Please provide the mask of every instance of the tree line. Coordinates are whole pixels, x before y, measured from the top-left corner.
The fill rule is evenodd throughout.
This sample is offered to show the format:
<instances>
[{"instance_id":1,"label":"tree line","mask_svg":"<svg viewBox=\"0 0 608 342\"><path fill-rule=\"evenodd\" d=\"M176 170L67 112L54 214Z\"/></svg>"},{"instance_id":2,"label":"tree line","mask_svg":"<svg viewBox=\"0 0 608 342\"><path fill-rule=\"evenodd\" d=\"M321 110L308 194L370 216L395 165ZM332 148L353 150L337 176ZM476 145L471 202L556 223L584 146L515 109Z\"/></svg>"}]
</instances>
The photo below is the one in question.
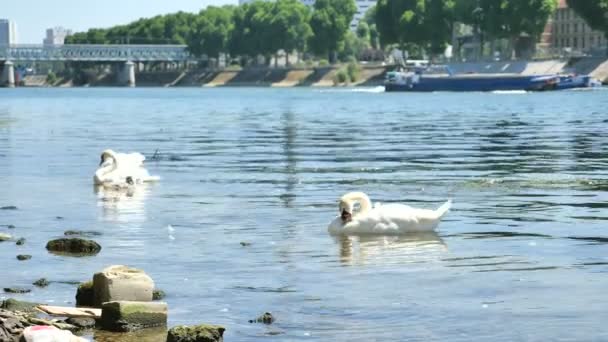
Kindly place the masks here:
<instances>
[{"instance_id":1,"label":"tree line","mask_svg":"<svg viewBox=\"0 0 608 342\"><path fill-rule=\"evenodd\" d=\"M239 6L210 6L197 13L181 12L153 17L106 29L93 29L75 34L67 38L66 43L115 44L186 44L191 53L197 56L217 57L223 53L242 57L271 56L279 50L308 53L331 60L347 59L351 56L360 56L362 52L396 46L419 53L441 54L451 40L454 24L458 22L470 25L482 40L506 39L514 43L522 34L537 39L543 31L548 19L557 7L558 0L380 0L368 11L355 32L350 31L350 24L357 9L354 0L317 0L311 9L298 0L277 0L273 1L257 1ZM608 32L608 0L568 0L568 4L584 17L593 28Z\"/></svg>"}]
</instances>

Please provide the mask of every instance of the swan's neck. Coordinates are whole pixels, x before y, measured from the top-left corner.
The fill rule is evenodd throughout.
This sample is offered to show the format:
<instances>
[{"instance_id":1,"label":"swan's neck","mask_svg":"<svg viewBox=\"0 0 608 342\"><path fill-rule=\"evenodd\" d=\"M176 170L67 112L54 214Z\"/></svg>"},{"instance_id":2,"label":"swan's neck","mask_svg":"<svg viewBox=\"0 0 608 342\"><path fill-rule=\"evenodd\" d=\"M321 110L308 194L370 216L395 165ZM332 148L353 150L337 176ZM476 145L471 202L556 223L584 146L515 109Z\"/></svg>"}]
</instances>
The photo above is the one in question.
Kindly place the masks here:
<instances>
[{"instance_id":1,"label":"swan's neck","mask_svg":"<svg viewBox=\"0 0 608 342\"><path fill-rule=\"evenodd\" d=\"M353 204L358 202L360 206L360 210L357 214L359 215L364 214L370 211L372 207L372 203L368 196L364 193L360 192L354 192L356 193L351 193L349 196L349 200L351 200Z\"/></svg>"},{"instance_id":2,"label":"swan's neck","mask_svg":"<svg viewBox=\"0 0 608 342\"><path fill-rule=\"evenodd\" d=\"M117 164L115 159L113 157L113 162L106 165L102 165L95 173L98 179L103 179L104 176L108 174L117 169Z\"/></svg>"}]
</instances>

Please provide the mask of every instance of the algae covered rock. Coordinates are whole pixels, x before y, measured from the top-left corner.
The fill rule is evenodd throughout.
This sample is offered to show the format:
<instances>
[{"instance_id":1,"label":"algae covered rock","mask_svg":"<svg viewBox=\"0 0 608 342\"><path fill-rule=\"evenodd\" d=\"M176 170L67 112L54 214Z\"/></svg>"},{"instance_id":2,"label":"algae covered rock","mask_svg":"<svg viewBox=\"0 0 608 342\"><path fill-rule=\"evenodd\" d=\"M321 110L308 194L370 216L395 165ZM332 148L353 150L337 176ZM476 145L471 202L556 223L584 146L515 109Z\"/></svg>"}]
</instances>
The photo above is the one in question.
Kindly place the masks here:
<instances>
[{"instance_id":1,"label":"algae covered rock","mask_svg":"<svg viewBox=\"0 0 608 342\"><path fill-rule=\"evenodd\" d=\"M106 330L120 332L127 332L147 328L166 326L167 322L167 304L162 302L146 302L124 301L116 301L112 302L107 302L102 305L101 327Z\"/></svg>"},{"instance_id":2,"label":"algae covered rock","mask_svg":"<svg viewBox=\"0 0 608 342\"><path fill-rule=\"evenodd\" d=\"M66 323L74 326L78 328L79 329L85 329L94 328L96 323L95 319L94 318L86 317L72 317L65 320Z\"/></svg>"},{"instance_id":3,"label":"algae covered rock","mask_svg":"<svg viewBox=\"0 0 608 342\"><path fill-rule=\"evenodd\" d=\"M16 257L19 261L23 261L31 259L33 257L30 255L17 255Z\"/></svg>"},{"instance_id":4,"label":"algae covered rock","mask_svg":"<svg viewBox=\"0 0 608 342\"><path fill-rule=\"evenodd\" d=\"M150 302L153 298L154 282L144 271L126 266L120 265L115 265L106 268L102 271L95 274L93 278L94 304L98 306L105 302L118 301L133 301Z\"/></svg>"},{"instance_id":5,"label":"algae covered rock","mask_svg":"<svg viewBox=\"0 0 608 342\"><path fill-rule=\"evenodd\" d=\"M9 288L4 288L4 292L11 293L20 294L27 293L31 292L31 289L22 288L16 287L13 287Z\"/></svg>"},{"instance_id":6,"label":"algae covered rock","mask_svg":"<svg viewBox=\"0 0 608 342\"><path fill-rule=\"evenodd\" d=\"M101 250L101 246L96 242L92 240L85 239L79 238L62 238L49 241L46 246L47 250L52 252L85 255L93 255L97 254Z\"/></svg>"},{"instance_id":7,"label":"algae covered rock","mask_svg":"<svg viewBox=\"0 0 608 342\"><path fill-rule=\"evenodd\" d=\"M38 303L29 302L25 301L21 301L14 299L10 298L0 303L0 308L10 311L29 312L37 312L35 308L35 307L39 305Z\"/></svg>"},{"instance_id":8,"label":"algae covered rock","mask_svg":"<svg viewBox=\"0 0 608 342\"><path fill-rule=\"evenodd\" d=\"M51 283L45 278L41 278L37 280L32 284L38 287L45 287L49 285Z\"/></svg>"},{"instance_id":9,"label":"algae covered rock","mask_svg":"<svg viewBox=\"0 0 608 342\"><path fill-rule=\"evenodd\" d=\"M93 284L92 280L87 282L81 283L78 287L75 299L76 299L76 306L90 307L94 306L94 295Z\"/></svg>"},{"instance_id":10,"label":"algae covered rock","mask_svg":"<svg viewBox=\"0 0 608 342\"><path fill-rule=\"evenodd\" d=\"M223 335L225 328L221 326L202 324L201 325L191 326L177 326L172 328L168 331L167 342L223 342Z\"/></svg>"},{"instance_id":11,"label":"algae covered rock","mask_svg":"<svg viewBox=\"0 0 608 342\"><path fill-rule=\"evenodd\" d=\"M24 238L20 238L16 241L16 245L24 245L26 241L26 239Z\"/></svg>"},{"instance_id":12,"label":"algae covered rock","mask_svg":"<svg viewBox=\"0 0 608 342\"><path fill-rule=\"evenodd\" d=\"M275 320L274 316L269 312L266 312L253 320L249 320L249 323L257 323L272 324Z\"/></svg>"},{"instance_id":13,"label":"algae covered rock","mask_svg":"<svg viewBox=\"0 0 608 342\"><path fill-rule=\"evenodd\" d=\"M166 295L164 291L159 289L154 289L153 292L153 300L160 300L164 298L165 298Z\"/></svg>"},{"instance_id":14,"label":"algae covered rock","mask_svg":"<svg viewBox=\"0 0 608 342\"><path fill-rule=\"evenodd\" d=\"M2 233L0 233L0 242L3 241L7 241L12 239L12 236L8 234Z\"/></svg>"}]
</instances>

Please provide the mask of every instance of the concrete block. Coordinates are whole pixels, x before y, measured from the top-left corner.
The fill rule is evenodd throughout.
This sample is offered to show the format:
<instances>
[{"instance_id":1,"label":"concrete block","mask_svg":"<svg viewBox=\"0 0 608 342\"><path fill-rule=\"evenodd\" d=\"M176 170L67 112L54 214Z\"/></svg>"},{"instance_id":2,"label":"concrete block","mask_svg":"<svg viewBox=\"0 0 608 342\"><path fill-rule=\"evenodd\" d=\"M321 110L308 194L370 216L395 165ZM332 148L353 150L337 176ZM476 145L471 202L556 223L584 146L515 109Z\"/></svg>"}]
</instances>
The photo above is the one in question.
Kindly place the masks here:
<instances>
[{"instance_id":1,"label":"concrete block","mask_svg":"<svg viewBox=\"0 0 608 342\"><path fill-rule=\"evenodd\" d=\"M94 304L99 307L102 303L113 301L134 301L147 302L153 299L154 282L145 272L141 270L120 265L117 265L108 267L101 272L94 274L93 281Z\"/></svg>"},{"instance_id":2,"label":"concrete block","mask_svg":"<svg viewBox=\"0 0 608 342\"><path fill-rule=\"evenodd\" d=\"M120 332L127 332L147 328L167 326L167 304L163 302L145 302L123 301L105 302L102 307L101 327L105 330Z\"/></svg>"}]
</instances>

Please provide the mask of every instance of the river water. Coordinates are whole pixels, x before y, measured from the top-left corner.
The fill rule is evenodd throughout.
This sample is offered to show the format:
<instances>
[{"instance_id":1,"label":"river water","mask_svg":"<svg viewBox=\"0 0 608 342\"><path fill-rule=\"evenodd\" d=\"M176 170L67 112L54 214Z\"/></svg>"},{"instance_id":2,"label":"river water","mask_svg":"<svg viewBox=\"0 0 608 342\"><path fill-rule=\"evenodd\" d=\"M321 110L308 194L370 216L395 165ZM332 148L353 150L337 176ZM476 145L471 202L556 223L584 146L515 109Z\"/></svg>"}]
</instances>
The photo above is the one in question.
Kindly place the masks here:
<instances>
[{"instance_id":1,"label":"river water","mask_svg":"<svg viewBox=\"0 0 608 342\"><path fill-rule=\"evenodd\" d=\"M602 90L542 93L386 94L373 89L264 89L260 88L182 89L5 89L0 91L0 206L16 206L18 210L0 210L0 232L28 239L22 247L10 242L0 243L0 287L21 286L33 289L18 299L73 306L76 285L56 282L41 290L30 284L41 276L53 281L83 281L110 264L124 264L144 269L167 294L170 325L208 322L226 326L226 341L473 341L608 340L608 191L608 93ZM451 197L455 205L434 234L394 237L355 237L336 239L327 234L327 225L338 212L337 199L347 191L364 191L376 202L400 202L431 209ZM149 171L163 180L130 194L95 192L91 181L102 150L107 148L145 153ZM61 237L66 229L94 230L103 234L94 238L104 247L97 256L76 258L50 254L43 248L49 239ZM278 319L271 326L247 322L268 310ZM16 254L32 254L30 261L16 261Z\"/></svg>"}]
</instances>

